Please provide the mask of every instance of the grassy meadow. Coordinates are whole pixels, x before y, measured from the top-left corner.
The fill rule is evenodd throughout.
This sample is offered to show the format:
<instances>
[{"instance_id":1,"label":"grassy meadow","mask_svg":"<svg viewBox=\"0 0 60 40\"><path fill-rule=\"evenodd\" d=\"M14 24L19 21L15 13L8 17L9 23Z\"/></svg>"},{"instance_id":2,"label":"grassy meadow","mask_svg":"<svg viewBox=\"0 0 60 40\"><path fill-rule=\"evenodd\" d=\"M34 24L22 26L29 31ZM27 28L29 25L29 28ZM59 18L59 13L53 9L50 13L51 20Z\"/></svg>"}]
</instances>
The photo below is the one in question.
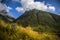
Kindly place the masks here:
<instances>
[{"instance_id":1,"label":"grassy meadow","mask_svg":"<svg viewBox=\"0 0 60 40\"><path fill-rule=\"evenodd\" d=\"M47 32L48 30L45 32L40 32L34 31L34 28L29 27L31 26L23 27L22 26L15 23L10 24L12 23L7 23L2 20L0 20L0 40L59 40L60 38L56 35L52 33L54 32ZM42 26L41 25L41 27L42 27ZM43 29L42 28L42 30L43 30Z\"/></svg>"}]
</instances>

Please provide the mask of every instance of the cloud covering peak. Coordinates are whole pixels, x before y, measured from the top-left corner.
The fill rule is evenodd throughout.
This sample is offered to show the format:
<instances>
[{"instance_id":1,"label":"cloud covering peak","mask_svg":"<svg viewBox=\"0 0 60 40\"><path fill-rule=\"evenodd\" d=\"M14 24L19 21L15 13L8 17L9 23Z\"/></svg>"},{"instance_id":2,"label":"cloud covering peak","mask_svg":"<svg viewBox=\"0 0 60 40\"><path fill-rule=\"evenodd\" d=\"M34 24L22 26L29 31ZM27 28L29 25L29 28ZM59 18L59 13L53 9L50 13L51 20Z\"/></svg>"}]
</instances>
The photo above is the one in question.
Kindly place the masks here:
<instances>
[{"instance_id":1,"label":"cloud covering peak","mask_svg":"<svg viewBox=\"0 0 60 40\"><path fill-rule=\"evenodd\" d=\"M34 9L42 10L43 11L47 11L47 10L51 11L55 11L55 7L53 6L48 5L50 6L46 5L45 6L45 2L34 2L34 0L21 0L20 2L22 5L23 6L18 9L19 11L22 7L24 9L21 11L25 10L23 11L28 11ZM19 1L20 0L18 0L18 1Z\"/></svg>"}]
</instances>

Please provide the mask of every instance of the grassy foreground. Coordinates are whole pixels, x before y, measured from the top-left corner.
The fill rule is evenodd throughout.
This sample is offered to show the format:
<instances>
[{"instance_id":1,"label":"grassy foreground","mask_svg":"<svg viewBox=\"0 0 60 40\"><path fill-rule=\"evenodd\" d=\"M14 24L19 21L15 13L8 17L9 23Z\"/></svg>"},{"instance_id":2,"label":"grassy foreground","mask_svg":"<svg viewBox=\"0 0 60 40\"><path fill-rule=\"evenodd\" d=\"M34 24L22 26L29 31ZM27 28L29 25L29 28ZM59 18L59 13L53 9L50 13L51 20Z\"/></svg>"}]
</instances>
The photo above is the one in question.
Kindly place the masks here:
<instances>
[{"instance_id":1,"label":"grassy foreground","mask_svg":"<svg viewBox=\"0 0 60 40\"><path fill-rule=\"evenodd\" d=\"M56 35L52 33L47 32L49 33L44 32L42 33L38 33L37 31L33 31L33 29L29 26L25 28L21 26L14 23L10 24L11 23L7 23L5 22L0 20L0 40L59 40L60 38Z\"/></svg>"}]
</instances>

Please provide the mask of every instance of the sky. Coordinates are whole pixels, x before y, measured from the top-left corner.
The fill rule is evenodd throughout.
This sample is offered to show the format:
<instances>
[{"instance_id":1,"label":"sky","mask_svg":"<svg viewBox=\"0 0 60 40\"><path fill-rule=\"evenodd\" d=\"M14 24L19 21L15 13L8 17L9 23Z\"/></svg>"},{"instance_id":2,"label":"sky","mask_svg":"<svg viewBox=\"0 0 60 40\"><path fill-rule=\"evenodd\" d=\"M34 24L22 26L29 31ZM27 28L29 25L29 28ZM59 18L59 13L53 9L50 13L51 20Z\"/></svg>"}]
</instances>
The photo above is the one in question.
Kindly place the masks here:
<instances>
[{"instance_id":1,"label":"sky","mask_svg":"<svg viewBox=\"0 0 60 40\"><path fill-rule=\"evenodd\" d=\"M2 0L2 2L0 4L0 9L4 10L3 9L7 11L12 17L17 18L22 15L23 15L24 12L27 11L34 9L36 9L49 12L57 14L60 14L60 0ZM2 6L3 8L1 8ZM3 7L3 6L4 6L5 7ZM0 10L0 11L1 11L2 10Z\"/></svg>"}]
</instances>

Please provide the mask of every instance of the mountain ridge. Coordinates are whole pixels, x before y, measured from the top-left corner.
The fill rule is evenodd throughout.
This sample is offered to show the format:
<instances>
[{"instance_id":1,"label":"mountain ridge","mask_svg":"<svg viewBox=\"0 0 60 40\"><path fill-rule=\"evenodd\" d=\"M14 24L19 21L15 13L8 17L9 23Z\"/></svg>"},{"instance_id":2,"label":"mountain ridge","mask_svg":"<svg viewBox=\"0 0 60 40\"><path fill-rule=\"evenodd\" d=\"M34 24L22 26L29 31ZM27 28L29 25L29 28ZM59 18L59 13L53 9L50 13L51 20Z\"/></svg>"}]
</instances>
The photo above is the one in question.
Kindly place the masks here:
<instances>
[{"instance_id":1,"label":"mountain ridge","mask_svg":"<svg viewBox=\"0 0 60 40\"><path fill-rule=\"evenodd\" d=\"M59 30L60 26L60 24L59 26L60 22L59 19L60 21L60 16L52 13L47 12L34 9L33 10L27 11L21 16L14 21L15 22L19 24L20 25L24 26L25 27L29 25L32 26L36 26L37 27L39 25L48 26L53 28L57 30L54 30L60 32L60 28ZM56 29L56 27L57 27L57 28Z\"/></svg>"}]
</instances>

